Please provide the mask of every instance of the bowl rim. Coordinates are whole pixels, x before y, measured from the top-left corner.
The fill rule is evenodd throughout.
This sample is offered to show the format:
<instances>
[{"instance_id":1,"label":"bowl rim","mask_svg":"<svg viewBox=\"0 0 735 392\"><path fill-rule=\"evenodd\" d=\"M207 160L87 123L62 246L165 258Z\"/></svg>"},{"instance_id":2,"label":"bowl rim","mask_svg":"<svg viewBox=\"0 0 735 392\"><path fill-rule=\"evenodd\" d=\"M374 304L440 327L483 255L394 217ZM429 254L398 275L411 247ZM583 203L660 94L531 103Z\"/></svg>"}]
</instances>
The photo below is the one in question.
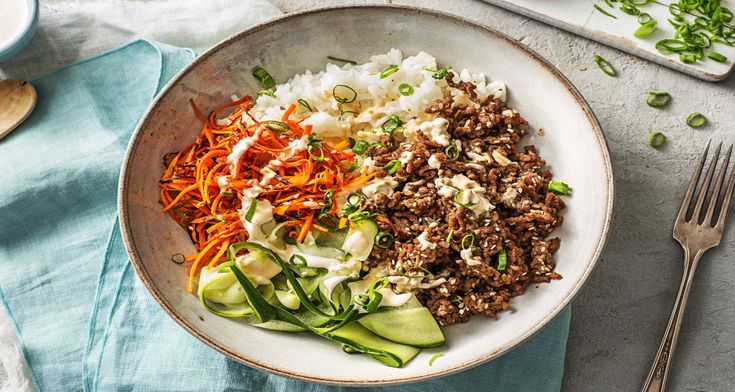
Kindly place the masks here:
<instances>
[{"instance_id":1,"label":"bowl rim","mask_svg":"<svg viewBox=\"0 0 735 392\"><path fill-rule=\"evenodd\" d=\"M6 43L4 44L0 44L0 57L4 56L7 53L11 53L18 49L17 45L22 44L26 40L28 35L35 33L35 27L37 23L39 15L39 0L25 0L28 5L29 16L23 26L19 33Z\"/></svg>"},{"instance_id":2,"label":"bowl rim","mask_svg":"<svg viewBox=\"0 0 735 392\"><path fill-rule=\"evenodd\" d=\"M245 365L279 375L305 381L331 385L352 386L388 386L429 380L458 373L497 358L515 348L541 331L566 308L584 286L597 263L606 243L611 225L614 200L614 181L612 164L604 133L597 119L586 100L568 78L557 68L535 51L506 34L475 21L443 11L408 5L382 4L362 4L322 7L282 15L257 24L232 35L214 45L182 69L162 88L141 118L132 135L122 164L118 185L118 211L121 236L134 269L147 289L159 306L186 331L213 349ZM368 380L351 380L321 377L285 370L238 355L227 347L211 340L177 313L174 307L157 289L144 265L132 240L130 217L127 210L128 198L127 192L129 171L132 163L131 158L139 142L139 136L148 123L149 117L159 106L162 98L179 80L220 48L252 33L295 18L318 13L347 10L360 11L370 8L398 12L411 12L451 19L457 23L489 33L524 52L544 68L561 83L572 96L588 120L596 137L597 146L603 159L606 178L605 206L603 227L596 247L589 263L581 276L579 283L563 298L548 316L521 336L508 343L503 347L479 359L458 363L451 368L415 376Z\"/></svg>"}]
</instances>

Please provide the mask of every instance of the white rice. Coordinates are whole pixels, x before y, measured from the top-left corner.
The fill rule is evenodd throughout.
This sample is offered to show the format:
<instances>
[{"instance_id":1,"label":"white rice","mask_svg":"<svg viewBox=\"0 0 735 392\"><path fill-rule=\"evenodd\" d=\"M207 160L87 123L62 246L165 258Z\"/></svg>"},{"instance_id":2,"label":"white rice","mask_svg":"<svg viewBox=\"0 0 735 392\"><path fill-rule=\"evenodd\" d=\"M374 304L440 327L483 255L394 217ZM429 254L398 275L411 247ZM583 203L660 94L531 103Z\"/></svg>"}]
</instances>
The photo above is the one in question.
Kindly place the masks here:
<instances>
[{"instance_id":1,"label":"white rice","mask_svg":"<svg viewBox=\"0 0 735 392\"><path fill-rule=\"evenodd\" d=\"M306 100L314 113L299 105L295 118L306 118L302 124L311 124L315 133L328 140L343 140L351 135L361 139L374 139L382 124L394 114L407 124L411 119L423 121L432 119L423 112L438 98L453 96L456 101L470 103L461 91L448 86L445 80L432 78L433 72L424 69L435 70L439 68L434 57L424 52L405 58L399 49L391 49L388 53L372 56L368 63L357 65L346 64L341 66L329 63L324 71L314 74L309 71L291 78L288 82L275 87L275 98L267 95L259 96L252 111L256 118L268 120L279 120L287 107L300 100ZM480 100L492 95L505 101L506 91L504 83L499 81L488 83L486 76L482 73L473 74L465 69L458 72L459 80L476 84L476 92ZM354 102L341 104L332 95L336 85L350 86L357 94ZM381 79L380 72L390 65L398 65L398 70L389 76ZM413 87L414 93L408 96L401 95L398 89L403 83ZM337 95L351 95L348 89L340 88Z\"/></svg>"}]
</instances>

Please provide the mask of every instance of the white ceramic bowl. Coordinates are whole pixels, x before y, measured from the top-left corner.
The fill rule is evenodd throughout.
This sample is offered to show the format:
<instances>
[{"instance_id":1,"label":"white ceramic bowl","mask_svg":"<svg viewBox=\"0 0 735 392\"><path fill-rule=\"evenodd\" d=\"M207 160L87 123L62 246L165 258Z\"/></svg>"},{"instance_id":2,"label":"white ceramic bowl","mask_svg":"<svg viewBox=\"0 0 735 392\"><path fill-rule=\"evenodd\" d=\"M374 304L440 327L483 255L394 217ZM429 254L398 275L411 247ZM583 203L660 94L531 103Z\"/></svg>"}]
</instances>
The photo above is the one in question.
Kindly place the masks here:
<instances>
[{"instance_id":1,"label":"white ceramic bowl","mask_svg":"<svg viewBox=\"0 0 735 392\"><path fill-rule=\"evenodd\" d=\"M129 147L121 176L119 202L122 234L135 269L155 299L183 328L215 349L243 363L283 375L316 382L355 385L377 385L423 380L460 371L500 356L538 332L570 302L589 276L604 244L610 223L613 200L613 184L610 160L601 129L584 99L563 75L539 55L501 33L454 16L433 11L399 6L350 6L291 14L234 35L200 56L166 86L141 121ZM200 131L201 123L192 112L188 100L193 97L200 107L212 108L228 101L231 94L252 94L260 89L249 70L263 64L279 82L308 69L317 71L324 67L327 54L364 61L372 54L385 52L395 46L408 55L424 50L437 57L440 63L482 72L507 83L510 105L516 107L535 129L543 128L546 135L527 138L526 142L536 144L556 176L573 186L574 194L567 201L563 226L553 233L562 238L561 248L555 257L562 280L530 286L525 294L511 300L512 309L493 319L477 316L468 323L444 328L447 340L443 358L429 367L428 360L436 350L426 350L404 368L389 368L365 356L345 355L336 344L314 336L266 331L208 313L185 289L186 278L182 268L169 261L172 254L194 251L187 234L160 210L157 182L162 174L161 157L188 144Z\"/></svg>"}]
</instances>

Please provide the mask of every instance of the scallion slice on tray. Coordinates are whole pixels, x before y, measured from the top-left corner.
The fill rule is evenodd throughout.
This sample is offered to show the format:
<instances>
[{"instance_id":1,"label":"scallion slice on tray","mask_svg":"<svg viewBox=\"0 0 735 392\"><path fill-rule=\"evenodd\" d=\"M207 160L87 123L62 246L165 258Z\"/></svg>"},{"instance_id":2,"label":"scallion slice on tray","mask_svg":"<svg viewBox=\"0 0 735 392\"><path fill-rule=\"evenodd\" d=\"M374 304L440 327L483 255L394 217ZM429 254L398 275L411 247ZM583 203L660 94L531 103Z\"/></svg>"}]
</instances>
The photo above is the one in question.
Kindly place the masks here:
<instances>
[{"instance_id":1,"label":"scallion slice on tray","mask_svg":"<svg viewBox=\"0 0 735 392\"><path fill-rule=\"evenodd\" d=\"M649 92L645 102L651 107L660 108L666 106L670 101L670 95L666 92Z\"/></svg>"},{"instance_id":2,"label":"scallion slice on tray","mask_svg":"<svg viewBox=\"0 0 735 392\"><path fill-rule=\"evenodd\" d=\"M649 135L648 140L648 145L652 147L657 149L661 147L662 147L666 140L666 136L662 133L658 131L654 131Z\"/></svg>"},{"instance_id":3,"label":"scallion slice on tray","mask_svg":"<svg viewBox=\"0 0 735 392\"><path fill-rule=\"evenodd\" d=\"M688 116L686 120L686 124L691 127L694 128L700 127L705 124L706 120L706 118L701 113L695 112L696 113L692 113Z\"/></svg>"},{"instance_id":4,"label":"scallion slice on tray","mask_svg":"<svg viewBox=\"0 0 735 392\"><path fill-rule=\"evenodd\" d=\"M617 72L612 65L612 64L602 57L598 55L595 55L593 59L595 63L603 72L609 76L613 77L617 76Z\"/></svg>"}]
</instances>

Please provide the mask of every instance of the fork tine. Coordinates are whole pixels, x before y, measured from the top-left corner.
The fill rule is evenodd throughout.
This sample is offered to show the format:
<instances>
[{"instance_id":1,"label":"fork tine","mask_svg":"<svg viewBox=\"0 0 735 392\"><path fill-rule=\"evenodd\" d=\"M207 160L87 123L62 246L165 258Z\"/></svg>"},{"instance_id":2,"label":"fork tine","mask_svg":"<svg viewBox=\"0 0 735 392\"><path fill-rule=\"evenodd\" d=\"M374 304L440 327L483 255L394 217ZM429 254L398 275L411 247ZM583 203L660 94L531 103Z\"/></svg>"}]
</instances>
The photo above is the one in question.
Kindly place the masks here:
<instances>
[{"instance_id":1,"label":"fork tine","mask_svg":"<svg viewBox=\"0 0 735 392\"><path fill-rule=\"evenodd\" d=\"M699 164L697 168L692 175L691 179L677 217L677 220L682 221L686 221L686 214L688 209L695 190L710 147L711 139L707 144L706 148L701 157Z\"/></svg>"},{"instance_id":2,"label":"fork tine","mask_svg":"<svg viewBox=\"0 0 735 392\"><path fill-rule=\"evenodd\" d=\"M731 155L733 149L733 145L731 144L724 159L718 176L716 181L715 188L712 193L712 196L705 216L704 223L708 225L712 225L712 219L717 203L724 179L728 168Z\"/></svg>"},{"instance_id":3,"label":"fork tine","mask_svg":"<svg viewBox=\"0 0 735 392\"><path fill-rule=\"evenodd\" d=\"M713 158L709 165L704 179L700 188L697 200L691 217L691 221L695 223L699 223L700 213L705 199L708 193L715 168L719 159L722 143L720 142L717 147L714 154Z\"/></svg>"},{"instance_id":4,"label":"fork tine","mask_svg":"<svg viewBox=\"0 0 735 392\"><path fill-rule=\"evenodd\" d=\"M723 228L728 212L733 195L733 190L735 187L735 166L730 171L730 176L728 181L727 190L724 196L723 202L721 207L720 214L717 224L715 227L720 230ZM723 170L727 170L726 166Z\"/></svg>"}]
</instances>

